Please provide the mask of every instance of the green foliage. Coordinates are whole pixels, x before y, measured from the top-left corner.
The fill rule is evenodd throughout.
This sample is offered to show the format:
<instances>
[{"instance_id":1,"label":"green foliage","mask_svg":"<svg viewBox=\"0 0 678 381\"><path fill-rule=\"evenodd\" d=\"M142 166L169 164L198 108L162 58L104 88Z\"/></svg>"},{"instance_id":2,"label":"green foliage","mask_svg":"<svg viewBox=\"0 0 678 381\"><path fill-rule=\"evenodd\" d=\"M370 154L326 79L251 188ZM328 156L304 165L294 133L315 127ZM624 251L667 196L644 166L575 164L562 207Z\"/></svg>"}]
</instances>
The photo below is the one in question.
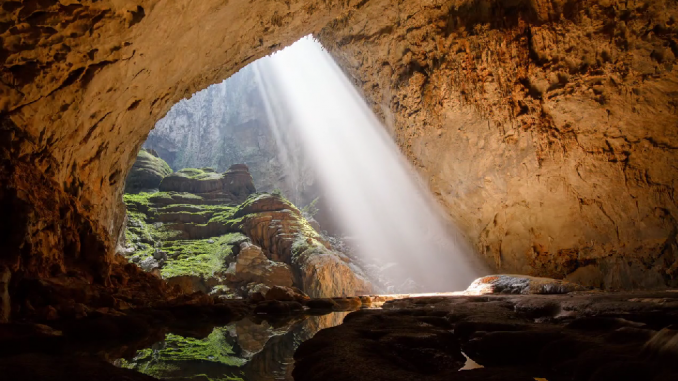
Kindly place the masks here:
<instances>
[{"instance_id":1,"label":"green foliage","mask_svg":"<svg viewBox=\"0 0 678 381\"><path fill-rule=\"evenodd\" d=\"M127 193L123 195L123 202L127 205L128 209L131 208L135 209L141 206L150 206L150 197L157 193L152 193L142 192L137 194L131 194Z\"/></svg>"},{"instance_id":2,"label":"green foliage","mask_svg":"<svg viewBox=\"0 0 678 381\"><path fill-rule=\"evenodd\" d=\"M170 166L162 159L154 156L142 148L137 155L137 161L143 163L145 167L149 167L153 169L153 171L157 173L163 177L173 172Z\"/></svg>"},{"instance_id":3,"label":"green foliage","mask_svg":"<svg viewBox=\"0 0 678 381\"><path fill-rule=\"evenodd\" d=\"M205 277L211 277L226 271L227 259L232 253L232 245L237 242L246 238L241 233L231 233L212 239L167 241L164 245L162 249L168 253L168 259L161 271L163 278L170 278L178 276L191 275Z\"/></svg>"},{"instance_id":4,"label":"green foliage","mask_svg":"<svg viewBox=\"0 0 678 381\"><path fill-rule=\"evenodd\" d=\"M313 217L319 212L319 210L316 206L319 200L319 197L317 197L307 205L302 208L301 211L304 215L304 216Z\"/></svg>"},{"instance_id":5,"label":"green foliage","mask_svg":"<svg viewBox=\"0 0 678 381\"><path fill-rule=\"evenodd\" d=\"M195 168L185 168L176 172L174 175L197 180L207 180L218 179L222 177L222 175L218 173L214 172L213 168L205 168L201 169Z\"/></svg>"}]
</instances>

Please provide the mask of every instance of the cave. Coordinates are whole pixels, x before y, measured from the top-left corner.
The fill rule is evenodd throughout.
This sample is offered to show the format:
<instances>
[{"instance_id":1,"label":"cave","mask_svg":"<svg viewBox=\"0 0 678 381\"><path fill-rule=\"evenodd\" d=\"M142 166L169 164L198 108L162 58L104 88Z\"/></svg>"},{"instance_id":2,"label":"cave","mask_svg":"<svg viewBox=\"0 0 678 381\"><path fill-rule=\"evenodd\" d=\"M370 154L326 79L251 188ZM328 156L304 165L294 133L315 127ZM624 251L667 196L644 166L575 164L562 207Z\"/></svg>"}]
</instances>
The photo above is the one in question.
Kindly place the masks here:
<instances>
[{"instance_id":1,"label":"cave","mask_svg":"<svg viewBox=\"0 0 678 381\"><path fill-rule=\"evenodd\" d=\"M674 194L678 177L678 7L673 0L429 0L425 1L361 0L317 1L8 0L0 4L0 339L0 372L11 380L159 379L210 380L412 380L678 380L677 207ZM356 273L355 259L342 254L307 213L319 190L288 176L281 192L274 176L280 169L243 156L238 145L208 149L239 158L205 163L183 156L186 142L170 148L160 132L174 105L197 100L210 86L238 78L259 60L279 55L305 37L317 41L399 154L422 182L436 212L449 222L468 259L482 268L465 289L376 288ZM204 275L218 264L266 263L270 283L257 288L259 273L236 273L232 289ZM319 226L342 232L336 218L345 209L320 205ZM181 236L169 236L163 224L182 224ZM239 140L262 126L244 123ZM413 251L405 270L429 250ZM199 273L187 273L182 264L198 264ZM272 145L262 144L257 154L272 154ZM134 176L152 167L152 178Z\"/></svg>"}]
</instances>

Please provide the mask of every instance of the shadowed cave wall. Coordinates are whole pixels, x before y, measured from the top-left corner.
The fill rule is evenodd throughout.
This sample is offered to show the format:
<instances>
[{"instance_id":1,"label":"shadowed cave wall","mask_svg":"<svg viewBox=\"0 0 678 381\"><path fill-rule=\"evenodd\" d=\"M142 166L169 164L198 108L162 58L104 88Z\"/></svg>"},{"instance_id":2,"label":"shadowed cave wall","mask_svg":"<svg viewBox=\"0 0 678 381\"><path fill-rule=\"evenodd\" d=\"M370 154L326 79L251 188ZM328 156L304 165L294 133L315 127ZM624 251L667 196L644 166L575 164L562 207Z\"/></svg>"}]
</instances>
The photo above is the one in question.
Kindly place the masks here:
<instances>
[{"instance_id":1,"label":"shadowed cave wall","mask_svg":"<svg viewBox=\"0 0 678 381\"><path fill-rule=\"evenodd\" d=\"M105 283L125 214L121 199L124 179L151 127L179 100L225 78L252 61L285 46L313 32L362 91L405 154L476 249L497 271L561 277L609 288L656 287L675 284L676 256L676 149L678 145L678 72L674 66L678 52L678 7L674 1L559 0L345 1L119 1L30 0L3 2L0 17L2 77L0 83L0 160L1 260L17 277L48 277L76 268Z\"/></svg>"}]
</instances>

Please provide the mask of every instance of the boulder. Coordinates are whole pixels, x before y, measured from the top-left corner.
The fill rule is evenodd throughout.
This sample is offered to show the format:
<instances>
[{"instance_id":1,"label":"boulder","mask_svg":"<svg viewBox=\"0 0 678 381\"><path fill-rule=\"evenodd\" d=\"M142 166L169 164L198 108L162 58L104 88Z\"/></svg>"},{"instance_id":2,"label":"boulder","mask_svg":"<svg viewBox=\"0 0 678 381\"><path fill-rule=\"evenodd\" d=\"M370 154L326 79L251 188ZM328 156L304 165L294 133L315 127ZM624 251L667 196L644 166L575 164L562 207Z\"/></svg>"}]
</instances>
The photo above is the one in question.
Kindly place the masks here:
<instances>
[{"instance_id":1,"label":"boulder","mask_svg":"<svg viewBox=\"0 0 678 381\"><path fill-rule=\"evenodd\" d=\"M258 283L265 285L269 287L276 286L285 286L290 287L293 283L293 277L291 269L287 264L269 260L264 254L260 247L248 242L242 242L239 246L239 252L235 263L231 265L228 275L231 282Z\"/></svg>"},{"instance_id":2,"label":"boulder","mask_svg":"<svg viewBox=\"0 0 678 381\"><path fill-rule=\"evenodd\" d=\"M467 289L464 293L471 294L565 294L570 292L587 290L587 288L578 284L556 279L518 275L491 275L476 279Z\"/></svg>"},{"instance_id":3,"label":"boulder","mask_svg":"<svg viewBox=\"0 0 678 381\"><path fill-rule=\"evenodd\" d=\"M163 160L152 150L141 149L137 155L137 159L131 169L125 183L125 193L138 193L144 191L157 190L161 182L164 178L172 173L172 170L167 163Z\"/></svg>"},{"instance_id":4,"label":"boulder","mask_svg":"<svg viewBox=\"0 0 678 381\"><path fill-rule=\"evenodd\" d=\"M328 249L321 243L315 239L298 239L294 243L292 264L300 276L302 289L310 296L315 298L326 297L355 296L372 293L373 287L369 280L360 272L358 268L347 263L335 252Z\"/></svg>"},{"instance_id":5,"label":"boulder","mask_svg":"<svg viewBox=\"0 0 678 381\"><path fill-rule=\"evenodd\" d=\"M354 296L369 293L374 289L371 284L356 266L346 261L347 257L342 258L340 254L329 249L330 245L312 228L299 210L288 201L278 195L263 194L250 197L234 214L238 222L234 227L249 237L266 252L273 253L274 259L288 263L300 279L299 288L312 297Z\"/></svg>"},{"instance_id":6,"label":"boulder","mask_svg":"<svg viewBox=\"0 0 678 381\"><path fill-rule=\"evenodd\" d=\"M160 266L158 262L155 258L151 257L148 257L140 262L139 265L144 271L149 272L153 271L155 269L159 268Z\"/></svg>"},{"instance_id":7,"label":"boulder","mask_svg":"<svg viewBox=\"0 0 678 381\"><path fill-rule=\"evenodd\" d=\"M294 287L274 286L267 291L265 295L265 300L291 301L295 301L303 304L304 303L310 300L310 298L300 290Z\"/></svg>"}]
</instances>

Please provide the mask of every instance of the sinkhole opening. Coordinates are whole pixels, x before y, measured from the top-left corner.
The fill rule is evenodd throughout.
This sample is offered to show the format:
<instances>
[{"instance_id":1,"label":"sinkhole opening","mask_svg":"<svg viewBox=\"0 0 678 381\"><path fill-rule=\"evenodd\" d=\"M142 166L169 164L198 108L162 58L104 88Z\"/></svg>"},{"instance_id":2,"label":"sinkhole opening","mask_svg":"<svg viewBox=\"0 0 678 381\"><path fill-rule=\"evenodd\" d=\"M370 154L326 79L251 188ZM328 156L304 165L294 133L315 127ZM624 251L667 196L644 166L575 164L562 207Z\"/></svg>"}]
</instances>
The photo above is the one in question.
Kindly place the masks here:
<instances>
[{"instance_id":1,"label":"sinkhole opening","mask_svg":"<svg viewBox=\"0 0 678 381\"><path fill-rule=\"evenodd\" d=\"M294 286L314 297L349 296L364 293L409 293L461 291L485 271L428 190L375 113L327 51L310 35L286 48L247 66L231 77L177 103L151 131L126 182L125 200L129 210L125 252L134 262L185 289L224 294L228 297L249 297L258 284ZM266 259L247 254L249 245L259 248ZM300 216L290 223L289 210L298 209ZM242 222L258 213L263 222ZM277 203L263 200L270 196L283 200ZM186 279L186 275L203 277L200 281ZM276 264L289 266L289 275ZM247 269L256 261L260 269Z\"/></svg>"}]
</instances>

